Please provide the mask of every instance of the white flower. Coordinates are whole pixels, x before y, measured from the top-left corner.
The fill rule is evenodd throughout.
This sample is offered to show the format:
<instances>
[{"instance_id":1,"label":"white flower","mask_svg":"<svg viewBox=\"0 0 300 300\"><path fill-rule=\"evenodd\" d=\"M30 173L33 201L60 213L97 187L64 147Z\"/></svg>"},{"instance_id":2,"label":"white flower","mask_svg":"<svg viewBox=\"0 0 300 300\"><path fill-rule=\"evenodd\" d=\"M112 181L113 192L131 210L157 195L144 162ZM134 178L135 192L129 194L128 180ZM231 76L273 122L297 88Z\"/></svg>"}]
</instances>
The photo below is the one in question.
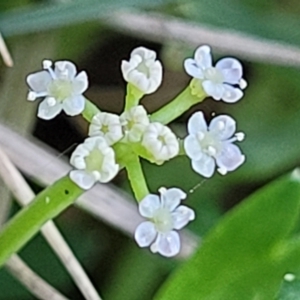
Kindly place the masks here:
<instances>
[{"instance_id":1,"label":"white flower","mask_svg":"<svg viewBox=\"0 0 300 300\"><path fill-rule=\"evenodd\" d=\"M85 99L82 94L88 88L88 81L86 72L82 71L76 76L77 71L75 65L68 61L56 61L54 70L51 68L52 62L48 60L43 61L43 66L45 70L34 73L27 76L27 83L31 90L28 94L28 100L33 101L40 97L46 97L40 104L38 110L38 117L48 120L53 118L61 112L61 110L64 110L66 114L72 116L80 114L84 110L85 104Z\"/></svg>"},{"instance_id":2,"label":"white flower","mask_svg":"<svg viewBox=\"0 0 300 300\"><path fill-rule=\"evenodd\" d=\"M108 182L114 178L119 171L119 167L115 160L115 154L113 149L107 144L106 140L102 137L91 137L86 139L85 139L84 143L78 146L72 154L71 157L70 162L77 170L70 171L70 177L77 185L83 189L89 189L98 181L104 183Z\"/></svg>"},{"instance_id":3,"label":"white flower","mask_svg":"<svg viewBox=\"0 0 300 300\"><path fill-rule=\"evenodd\" d=\"M149 119L146 111L144 107L140 105L139 106L135 106L130 109L127 111L123 112L121 116L120 117L121 122L123 126L126 137L127 138L129 142L135 143L140 141L144 132L146 128L149 124Z\"/></svg>"},{"instance_id":4,"label":"white flower","mask_svg":"<svg viewBox=\"0 0 300 300\"><path fill-rule=\"evenodd\" d=\"M141 91L145 94L149 94L155 92L161 84L162 80L162 65L160 61L156 60L156 53L153 51L143 47L138 47L131 52L130 58L129 62L124 60L122 61L121 68L124 79L129 83L130 83Z\"/></svg>"},{"instance_id":5,"label":"white flower","mask_svg":"<svg viewBox=\"0 0 300 300\"><path fill-rule=\"evenodd\" d=\"M233 58L224 58L218 61L215 67L212 66L212 61L211 50L209 46L205 45L198 48L195 52L194 59L189 58L185 60L184 65L186 72L193 77L200 80L199 81L207 95L212 96L216 101L221 99L229 103L233 103L241 99L243 95L242 89L246 88L247 84L245 80L242 77L242 66L240 62Z\"/></svg>"},{"instance_id":6,"label":"white flower","mask_svg":"<svg viewBox=\"0 0 300 300\"><path fill-rule=\"evenodd\" d=\"M108 144L112 145L118 141L123 137L122 128L122 127L119 116L114 114L102 112L101 112L97 114L92 118L91 123L89 127L89 136L100 136L104 137Z\"/></svg>"},{"instance_id":7,"label":"white flower","mask_svg":"<svg viewBox=\"0 0 300 300\"><path fill-rule=\"evenodd\" d=\"M135 239L140 247L147 247L151 244L150 250L155 253L157 252L164 256L169 257L177 255L180 250L180 238L178 233L174 229L179 230L186 226L190 221L195 219L195 214L193 210L185 206L181 205L179 206L181 200L186 199L186 194L181 190L177 188L172 188L168 189L162 188L159 191L162 197L152 194L147 195L139 204L139 211L142 216L150 220L143 222L136 228L135 235Z\"/></svg>"},{"instance_id":8,"label":"white flower","mask_svg":"<svg viewBox=\"0 0 300 300\"><path fill-rule=\"evenodd\" d=\"M236 133L234 137L232 137L236 130L236 123L232 118L226 115L221 115L214 118L208 128L202 112L196 112L190 119L188 123L188 130L189 134L184 141L184 147L187 155L192 161L192 168L198 173L205 177L210 177L213 175L216 165L218 166L218 171L224 176L228 171L232 171L239 167L245 160L245 157L237 146L232 143L236 141L240 141L244 139L244 133Z\"/></svg>"},{"instance_id":9,"label":"white flower","mask_svg":"<svg viewBox=\"0 0 300 300\"><path fill-rule=\"evenodd\" d=\"M142 145L147 149L149 153L151 153L153 157L156 161L156 163L160 164L176 156L179 152L179 144L177 138L173 132L167 127L158 122L154 122L149 124L146 128L143 137L142 141Z\"/></svg>"}]
</instances>

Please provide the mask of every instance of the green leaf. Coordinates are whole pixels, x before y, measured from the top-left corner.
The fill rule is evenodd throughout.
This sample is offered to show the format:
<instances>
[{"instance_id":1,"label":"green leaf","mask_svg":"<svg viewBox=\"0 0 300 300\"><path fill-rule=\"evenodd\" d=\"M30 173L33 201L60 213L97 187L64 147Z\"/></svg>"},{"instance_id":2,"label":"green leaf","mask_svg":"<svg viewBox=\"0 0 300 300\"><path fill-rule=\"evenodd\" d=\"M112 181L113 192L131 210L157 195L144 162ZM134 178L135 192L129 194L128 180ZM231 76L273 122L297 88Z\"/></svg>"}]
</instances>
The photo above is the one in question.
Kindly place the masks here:
<instances>
[{"instance_id":1,"label":"green leaf","mask_svg":"<svg viewBox=\"0 0 300 300\"><path fill-rule=\"evenodd\" d=\"M19 251L39 230L47 221L54 218L76 200L84 191L73 182L70 180L69 176L65 176L53 184L37 195L37 196L29 205L24 208L14 217L9 221L0 233L0 268L10 256L10 255Z\"/></svg>"},{"instance_id":2,"label":"green leaf","mask_svg":"<svg viewBox=\"0 0 300 300\"><path fill-rule=\"evenodd\" d=\"M65 3L46 5L31 5L21 9L15 10L0 14L0 25L1 31L5 37L21 34L25 34L43 31L51 29L59 28L63 26L74 24L83 23L87 21L100 20L101 17L105 17L109 13L123 7L134 6L158 5L167 2L162 0L153 0L148 2L148 3L142 0L113 0L109 1L99 0L76 0Z\"/></svg>"},{"instance_id":3,"label":"green leaf","mask_svg":"<svg viewBox=\"0 0 300 300\"><path fill-rule=\"evenodd\" d=\"M299 256L299 243L294 244L286 240L291 233L299 216L300 202L300 179L299 170L295 170L292 174L287 175L273 182L252 195L227 214L213 230L209 233L202 246L193 257L169 278L156 297L157 300L178 299L216 300L220 299L273 299L280 285L284 274L290 271L291 263L300 263L299 259L294 259Z\"/></svg>"}]
</instances>

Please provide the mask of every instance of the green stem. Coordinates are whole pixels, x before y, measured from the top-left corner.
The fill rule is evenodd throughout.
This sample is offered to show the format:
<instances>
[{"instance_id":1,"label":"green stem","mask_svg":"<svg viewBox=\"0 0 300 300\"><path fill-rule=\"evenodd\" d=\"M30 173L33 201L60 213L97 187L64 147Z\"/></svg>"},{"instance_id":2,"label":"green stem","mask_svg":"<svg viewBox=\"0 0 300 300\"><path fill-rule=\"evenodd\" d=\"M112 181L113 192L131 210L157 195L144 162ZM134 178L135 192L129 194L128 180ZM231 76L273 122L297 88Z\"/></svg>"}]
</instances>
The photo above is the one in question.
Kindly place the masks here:
<instances>
[{"instance_id":1,"label":"green stem","mask_svg":"<svg viewBox=\"0 0 300 300\"><path fill-rule=\"evenodd\" d=\"M47 221L53 219L74 202L84 191L70 180L69 176L65 176L38 194L34 200L9 221L0 233L0 268L11 255L18 252L40 229Z\"/></svg>"},{"instance_id":2,"label":"green stem","mask_svg":"<svg viewBox=\"0 0 300 300\"><path fill-rule=\"evenodd\" d=\"M85 107L83 112L82 113L83 118L85 118L90 124L92 119L96 114L100 113L100 111L97 107L97 106L87 99L85 99Z\"/></svg>"},{"instance_id":3,"label":"green stem","mask_svg":"<svg viewBox=\"0 0 300 300\"><path fill-rule=\"evenodd\" d=\"M199 96L199 93L197 96L191 94L191 91L190 84L186 89L181 92L177 97L160 109L151 115L150 118L151 122L159 122L163 124L167 124L169 123L180 116L194 105L203 101L207 96L203 91L203 95Z\"/></svg>"},{"instance_id":4,"label":"green stem","mask_svg":"<svg viewBox=\"0 0 300 300\"><path fill-rule=\"evenodd\" d=\"M127 92L125 100L125 107L124 111L128 111L131 108L138 105L141 98L143 97L144 93L134 86L132 84L128 83L127 86Z\"/></svg>"},{"instance_id":5,"label":"green stem","mask_svg":"<svg viewBox=\"0 0 300 300\"><path fill-rule=\"evenodd\" d=\"M138 156L134 155L133 155L130 160L127 161L126 168L127 172L130 183L136 199L139 203L147 194L148 196L149 192L140 161Z\"/></svg>"}]
</instances>

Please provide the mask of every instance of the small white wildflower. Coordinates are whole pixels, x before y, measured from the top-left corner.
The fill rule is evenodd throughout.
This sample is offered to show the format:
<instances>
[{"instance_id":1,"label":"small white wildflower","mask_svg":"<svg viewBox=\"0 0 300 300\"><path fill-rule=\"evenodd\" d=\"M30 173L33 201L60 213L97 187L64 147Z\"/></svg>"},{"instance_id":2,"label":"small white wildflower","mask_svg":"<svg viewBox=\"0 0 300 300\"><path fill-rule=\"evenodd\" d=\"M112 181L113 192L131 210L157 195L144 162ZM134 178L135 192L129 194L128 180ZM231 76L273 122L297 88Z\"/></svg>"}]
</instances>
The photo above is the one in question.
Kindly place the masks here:
<instances>
[{"instance_id":1,"label":"small white wildflower","mask_svg":"<svg viewBox=\"0 0 300 300\"><path fill-rule=\"evenodd\" d=\"M78 170L71 170L70 175L71 180L75 182L80 188L87 190L91 188L97 181L104 183L108 182L114 178L119 171L119 167L115 160L115 154L113 149L111 148L103 137L92 137L85 139L84 143L78 146L77 147L71 156L70 163Z\"/></svg>"},{"instance_id":2,"label":"small white wildflower","mask_svg":"<svg viewBox=\"0 0 300 300\"><path fill-rule=\"evenodd\" d=\"M192 161L192 168L198 173L205 177L210 177L213 175L216 165L218 166L218 171L224 176L228 171L232 171L239 167L245 160L245 157L237 146L233 144L233 142L242 140L245 134L241 133L237 133L234 137L236 126L235 120L226 115L221 115L214 118L208 127L202 112L198 112L193 114L188 123L188 130L189 134L184 141L184 147L187 155Z\"/></svg>"},{"instance_id":3,"label":"small white wildflower","mask_svg":"<svg viewBox=\"0 0 300 300\"><path fill-rule=\"evenodd\" d=\"M135 239L140 247L147 247L151 245L150 250L155 253L157 252L164 256L169 257L177 255L180 250L180 239L179 234L174 230L179 230L186 226L190 221L195 219L195 214L193 210L185 206L181 205L179 206L181 200L186 199L186 194L181 189L175 188L166 189L162 187L159 191L161 195L160 197L156 195L152 194L147 195L139 204L139 211L142 216L150 220L143 222L136 228L135 235Z\"/></svg>"},{"instance_id":4,"label":"small white wildflower","mask_svg":"<svg viewBox=\"0 0 300 300\"><path fill-rule=\"evenodd\" d=\"M149 124L149 119L146 111L144 107L140 105L139 106L135 106L130 109L127 111L123 112L121 116L120 115L121 125L122 123L124 129L125 135L129 142L135 143L140 141L144 132L146 128Z\"/></svg>"},{"instance_id":5,"label":"small white wildflower","mask_svg":"<svg viewBox=\"0 0 300 300\"><path fill-rule=\"evenodd\" d=\"M122 127L119 116L111 113L101 112L97 114L92 118L91 123L89 127L89 136L100 136L104 137L108 144L112 145L118 141L123 137L122 128Z\"/></svg>"},{"instance_id":6,"label":"small white wildflower","mask_svg":"<svg viewBox=\"0 0 300 300\"><path fill-rule=\"evenodd\" d=\"M129 62L124 60L122 61L121 68L124 79L129 83L130 83L141 91L145 94L150 94L156 91L161 84L162 80L162 65L160 61L156 60L156 53L153 51L143 47L138 47L131 52L130 58Z\"/></svg>"},{"instance_id":7,"label":"small white wildflower","mask_svg":"<svg viewBox=\"0 0 300 300\"><path fill-rule=\"evenodd\" d=\"M242 89L246 89L247 83L242 77L243 73L241 64L237 59L231 58L224 58L218 61L215 67L212 66L212 61L211 50L209 46L205 45L198 48L195 52L194 59L189 58L185 60L184 65L185 69L188 74L196 79L198 79L206 94L217 100L223 100L229 103L233 103L239 100L243 97Z\"/></svg>"},{"instance_id":8,"label":"small white wildflower","mask_svg":"<svg viewBox=\"0 0 300 300\"><path fill-rule=\"evenodd\" d=\"M38 110L38 117L48 120L53 118L61 112L61 110L64 110L66 114L72 116L80 114L84 110L85 104L85 99L82 94L85 92L88 86L87 72L83 71L76 76L77 71L75 65L68 61L56 61L54 71L51 67L53 62L46 60L42 63L45 70L28 75L26 81L32 91L29 91L27 99L33 101L40 97L46 97L40 104Z\"/></svg>"},{"instance_id":9,"label":"small white wildflower","mask_svg":"<svg viewBox=\"0 0 300 300\"><path fill-rule=\"evenodd\" d=\"M156 163L160 164L176 156L179 152L179 144L177 138L173 132L167 127L158 122L154 122L149 124L146 128L142 140L142 144L155 159Z\"/></svg>"}]
</instances>

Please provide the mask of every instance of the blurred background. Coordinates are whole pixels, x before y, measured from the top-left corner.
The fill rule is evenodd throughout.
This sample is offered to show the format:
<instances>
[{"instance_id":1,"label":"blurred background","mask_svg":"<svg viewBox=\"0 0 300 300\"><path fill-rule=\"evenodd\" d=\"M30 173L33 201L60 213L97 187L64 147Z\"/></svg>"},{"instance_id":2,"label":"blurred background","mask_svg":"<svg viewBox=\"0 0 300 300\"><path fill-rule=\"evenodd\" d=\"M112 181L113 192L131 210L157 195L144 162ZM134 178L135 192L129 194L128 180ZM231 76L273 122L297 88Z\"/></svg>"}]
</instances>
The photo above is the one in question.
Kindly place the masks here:
<instances>
[{"instance_id":1,"label":"blurred background","mask_svg":"<svg viewBox=\"0 0 300 300\"><path fill-rule=\"evenodd\" d=\"M202 239L224 213L262 185L299 165L300 161L300 24L299 20L300 4L298 0L250 0L199 0L195 1L137 0L13 0L0 2L0 31L14 60L14 66L10 68L0 61L0 122L27 138L31 135L67 156L74 150L74 143L80 143L87 134L87 123L80 117L71 118L63 114L50 121L39 120L36 116L37 103L26 102L27 87L25 80L27 74L40 70L42 59L60 60L65 59L75 62L79 70L87 70L91 86L85 95L102 110L117 113L121 112L124 104L125 86L120 69L121 59L128 59L133 48L142 45L156 51L164 66L164 81L158 92L144 98L142 102L150 113L162 106L183 90L191 79L183 71L183 59L192 56L196 47L203 44L211 45L215 61L224 56L233 56L242 61L249 85L242 100L234 105L208 99L188 112L171 124L172 129L180 136L184 137L186 133L186 121L193 111L202 109L209 120L213 114L229 114L237 120L238 131L246 132L246 140L239 144L247 158L246 163L236 171L223 177L217 174L211 179L205 180L191 171L189 160L181 156L159 167L145 162L143 165L151 192L156 192L159 187L179 186L187 192L196 185L202 183L188 198L187 204L196 210L197 219L187 228ZM150 300L170 272L181 263L181 259L167 259L138 248L132 238L121 231L73 206L56 219L56 223L105 300ZM38 235L21 251L20 256L41 276L71 299L83 299L73 282L44 240ZM23 299L35 299L3 267L0 271L0 298L8 300ZM0 181L0 223L4 223L8 216L18 210L4 184ZM130 194L131 192L125 173L120 173L113 183ZM44 187L31 183L36 192Z\"/></svg>"}]
</instances>

